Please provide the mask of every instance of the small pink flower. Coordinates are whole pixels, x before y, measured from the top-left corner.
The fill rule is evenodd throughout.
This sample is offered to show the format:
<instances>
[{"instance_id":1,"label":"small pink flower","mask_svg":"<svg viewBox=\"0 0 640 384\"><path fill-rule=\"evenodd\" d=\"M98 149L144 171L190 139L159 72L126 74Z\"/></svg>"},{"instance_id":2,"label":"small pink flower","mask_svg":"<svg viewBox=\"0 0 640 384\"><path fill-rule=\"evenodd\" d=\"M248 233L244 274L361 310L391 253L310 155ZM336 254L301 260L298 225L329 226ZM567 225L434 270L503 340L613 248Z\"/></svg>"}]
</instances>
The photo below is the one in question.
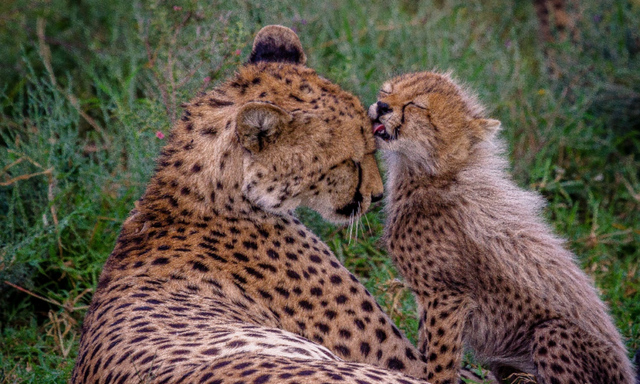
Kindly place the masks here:
<instances>
[{"instance_id":1,"label":"small pink flower","mask_svg":"<svg viewBox=\"0 0 640 384\"><path fill-rule=\"evenodd\" d=\"M182 7L175 5L174 4L173 9L174 11L178 11L182 10Z\"/></svg>"},{"instance_id":2,"label":"small pink flower","mask_svg":"<svg viewBox=\"0 0 640 384\"><path fill-rule=\"evenodd\" d=\"M241 50L239 49L237 49L234 53L234 55L239 56L241 54Z\"/></svg>"},{"instance_id":3,"label":"small pink flower","mask_svg":"<svg viewBox=\"0 0 640 384\"><path fill-rule=\"evenodd\" d=\"M211 81L211 78L208 76L204 78L203 81L205 83L207 83Z\"/></svg>"},{"instance_id":4,"label":"small pink flower","mask_svg":"<svg viewBox=\"0 0 640 384\"><path fill-rule=\"evenodd\" d=\"M157 131L156 133L156 137L159 139L164 139L165 135L160 131Z\"/></svg>"}]
</instances>

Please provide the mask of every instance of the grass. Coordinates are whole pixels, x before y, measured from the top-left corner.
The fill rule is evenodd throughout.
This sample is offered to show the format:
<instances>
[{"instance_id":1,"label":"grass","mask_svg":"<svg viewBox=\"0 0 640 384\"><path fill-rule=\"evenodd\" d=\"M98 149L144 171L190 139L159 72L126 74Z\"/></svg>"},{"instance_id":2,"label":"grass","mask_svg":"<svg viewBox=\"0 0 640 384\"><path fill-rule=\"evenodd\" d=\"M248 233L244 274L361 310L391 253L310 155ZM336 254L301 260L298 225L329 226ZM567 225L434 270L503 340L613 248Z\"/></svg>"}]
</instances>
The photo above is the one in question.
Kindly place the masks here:
<instances>
[{"instance_id":1,"label":"grass","mask_svg":"<svg viewBox=\"0 0 640 384\"><path fill-rule=\"evenodd\" d=\"M11 0L0 5L0 119L0 383L64 383L69 376L75 356L82 318L103 263L113 247L120 226L149 178L164 135L179 114L181 103L224 78L248 56L252 37L261 26L274 23L288 25L298 31L312 68L361 97L365 106L374 101L377 89L386 78L404 72L437 68L451 71L478 92L493 117L502 121L516 180L522 186L540 191L548 201L547 217L576 253L583 268L594 279L631 351L640 348L640 91L640 4L634 0L585 1L571 10L576 17L576 35L571 39L546 44L538 40L536 15L530 2L489 1L378 1L365 5L353 0L316 2L235 2L207 5L191 1L107 2L92 0L81 2ZM329 244L344 264L359 277L406 333L414 340L417 326L413 300L378 242L384 218L377 206L363 220L357 237L349 234L351 229L328 225L307 209L298 211L302 219Z\"/></svg>"}]
</instances>

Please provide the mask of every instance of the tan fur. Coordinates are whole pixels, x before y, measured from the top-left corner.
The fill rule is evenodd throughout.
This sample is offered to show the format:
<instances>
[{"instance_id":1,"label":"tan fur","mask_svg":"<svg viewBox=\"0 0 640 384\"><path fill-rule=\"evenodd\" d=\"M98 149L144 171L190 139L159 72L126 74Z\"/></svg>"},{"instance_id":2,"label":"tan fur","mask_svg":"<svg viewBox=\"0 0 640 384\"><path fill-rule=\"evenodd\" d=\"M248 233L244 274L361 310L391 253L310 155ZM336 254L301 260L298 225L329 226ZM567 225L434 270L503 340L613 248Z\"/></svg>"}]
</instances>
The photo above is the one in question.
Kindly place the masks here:
<instances>
[{"instance_id":1,"label":"tan fur","mask_svg":"<svg viewBox=\"0 0 640 384\"><path fill-rule=\"evenodd\" d=\"M377 139L388 166L386 242L394 261L415 292L422 310L421 317L420 346L428 360L428 379L435 384L452 383L457 379L464 344L470 346L479 358L488 362L499 379L518 371L535 375L539 383L589 383L594 384L633 383L632 369L620 336L591 282L576 264L574 256L541 218L543 201L539 195L518 188L505 171L507 164L502 154L503 144L495 135L500 122L485 118L483 110L474 96L455 83L448 74L421 72L402 76L384 83L377 102L368 110L376 128L383 124L391 139Z\"/></svg>"}]
</instances>

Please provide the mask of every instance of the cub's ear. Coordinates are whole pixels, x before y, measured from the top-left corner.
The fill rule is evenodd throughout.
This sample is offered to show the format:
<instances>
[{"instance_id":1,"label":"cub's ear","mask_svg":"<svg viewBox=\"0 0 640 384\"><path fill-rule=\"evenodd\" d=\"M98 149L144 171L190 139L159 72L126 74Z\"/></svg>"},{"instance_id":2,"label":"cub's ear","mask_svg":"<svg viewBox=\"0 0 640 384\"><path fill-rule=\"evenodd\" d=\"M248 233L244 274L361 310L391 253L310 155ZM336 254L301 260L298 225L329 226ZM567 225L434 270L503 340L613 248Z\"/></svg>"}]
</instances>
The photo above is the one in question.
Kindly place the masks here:
<instances>
[{"instance_id":1,"label":"cub's ear","mask_svg":"<svg viewBox=\"0 0 640 384\"><path fill-rule=\"evenodd\" d=\"M306 56L303 51L302 46L298 37L294 31L286 27L278 25L270 25L261 29L255 37L251 54L248 63L253 64L261 61L274 62L282 62L305 65L306 61Z\"/></svg>"},{"instance_id":2,"label":"cub's ear","mask_svg":"<svg viewBox=\"0 0 640 384\"><path fill-rule=\"evenodd\" d=\"M240 144L252 153L256 153L263 150L266 146L274 142L285 127L291 122L292 118L286 111L274 105L261 102L249 102L242 107L237 116L237 133Z\"/></svg>"},{"instance_id":3,"label":"cub's ear","mask_svg":"<svg viewBox=\"0 0 640 384\"><path fill-rule=\"evenodd\" d=\"M501 126L501 122L497 120L491 119L475 119L470 122L470 126L474 137L480 141L484 140L489 139L495 135L499 131Z\"/></svg>"}]
</instances>

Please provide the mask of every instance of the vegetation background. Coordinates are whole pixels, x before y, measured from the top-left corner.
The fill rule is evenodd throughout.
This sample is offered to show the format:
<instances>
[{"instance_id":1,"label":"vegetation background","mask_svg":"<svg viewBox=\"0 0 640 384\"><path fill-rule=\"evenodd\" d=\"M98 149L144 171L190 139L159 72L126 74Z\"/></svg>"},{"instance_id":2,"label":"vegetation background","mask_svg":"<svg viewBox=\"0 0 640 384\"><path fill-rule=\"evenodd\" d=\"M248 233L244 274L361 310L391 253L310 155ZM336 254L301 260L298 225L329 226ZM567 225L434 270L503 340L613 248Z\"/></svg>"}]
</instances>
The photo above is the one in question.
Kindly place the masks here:
<instances>
[{"instance_id":1,"label":"vegetation background","mask_svg":"<svg viewBox=\"0 0 640 384\"><path fill-rule=\"evenodd\" d=\"M565 39L555 31L553 43L541 39L532 1L479 0L393 0L362 2L353 0L216 1L209 3L192 1L6 0L0 2L0 383L66 383L76 354L81 322L103 264L113 246L120 227L149 178L164 137L180 113L180 104L224 79L249 55L253 35L265 24L281 24L294 28L304 43L311 67L361 97L365 106L374 101L377 89L386 78L404 72L437 68L447 70L476 90L495 118L502 120L514 177L520 185L541 192L549 203L545 214L579 257L580 266L594 279L631 351L640 348L640 2L636 0L567 1L573 25ZM378 205L354 227L337 227L322 222L314 213L301 209L300 216L364 282L399 325L414 339L417 326L412 299L378 241L384 218Z\"/></svg>"}]
</instances>

